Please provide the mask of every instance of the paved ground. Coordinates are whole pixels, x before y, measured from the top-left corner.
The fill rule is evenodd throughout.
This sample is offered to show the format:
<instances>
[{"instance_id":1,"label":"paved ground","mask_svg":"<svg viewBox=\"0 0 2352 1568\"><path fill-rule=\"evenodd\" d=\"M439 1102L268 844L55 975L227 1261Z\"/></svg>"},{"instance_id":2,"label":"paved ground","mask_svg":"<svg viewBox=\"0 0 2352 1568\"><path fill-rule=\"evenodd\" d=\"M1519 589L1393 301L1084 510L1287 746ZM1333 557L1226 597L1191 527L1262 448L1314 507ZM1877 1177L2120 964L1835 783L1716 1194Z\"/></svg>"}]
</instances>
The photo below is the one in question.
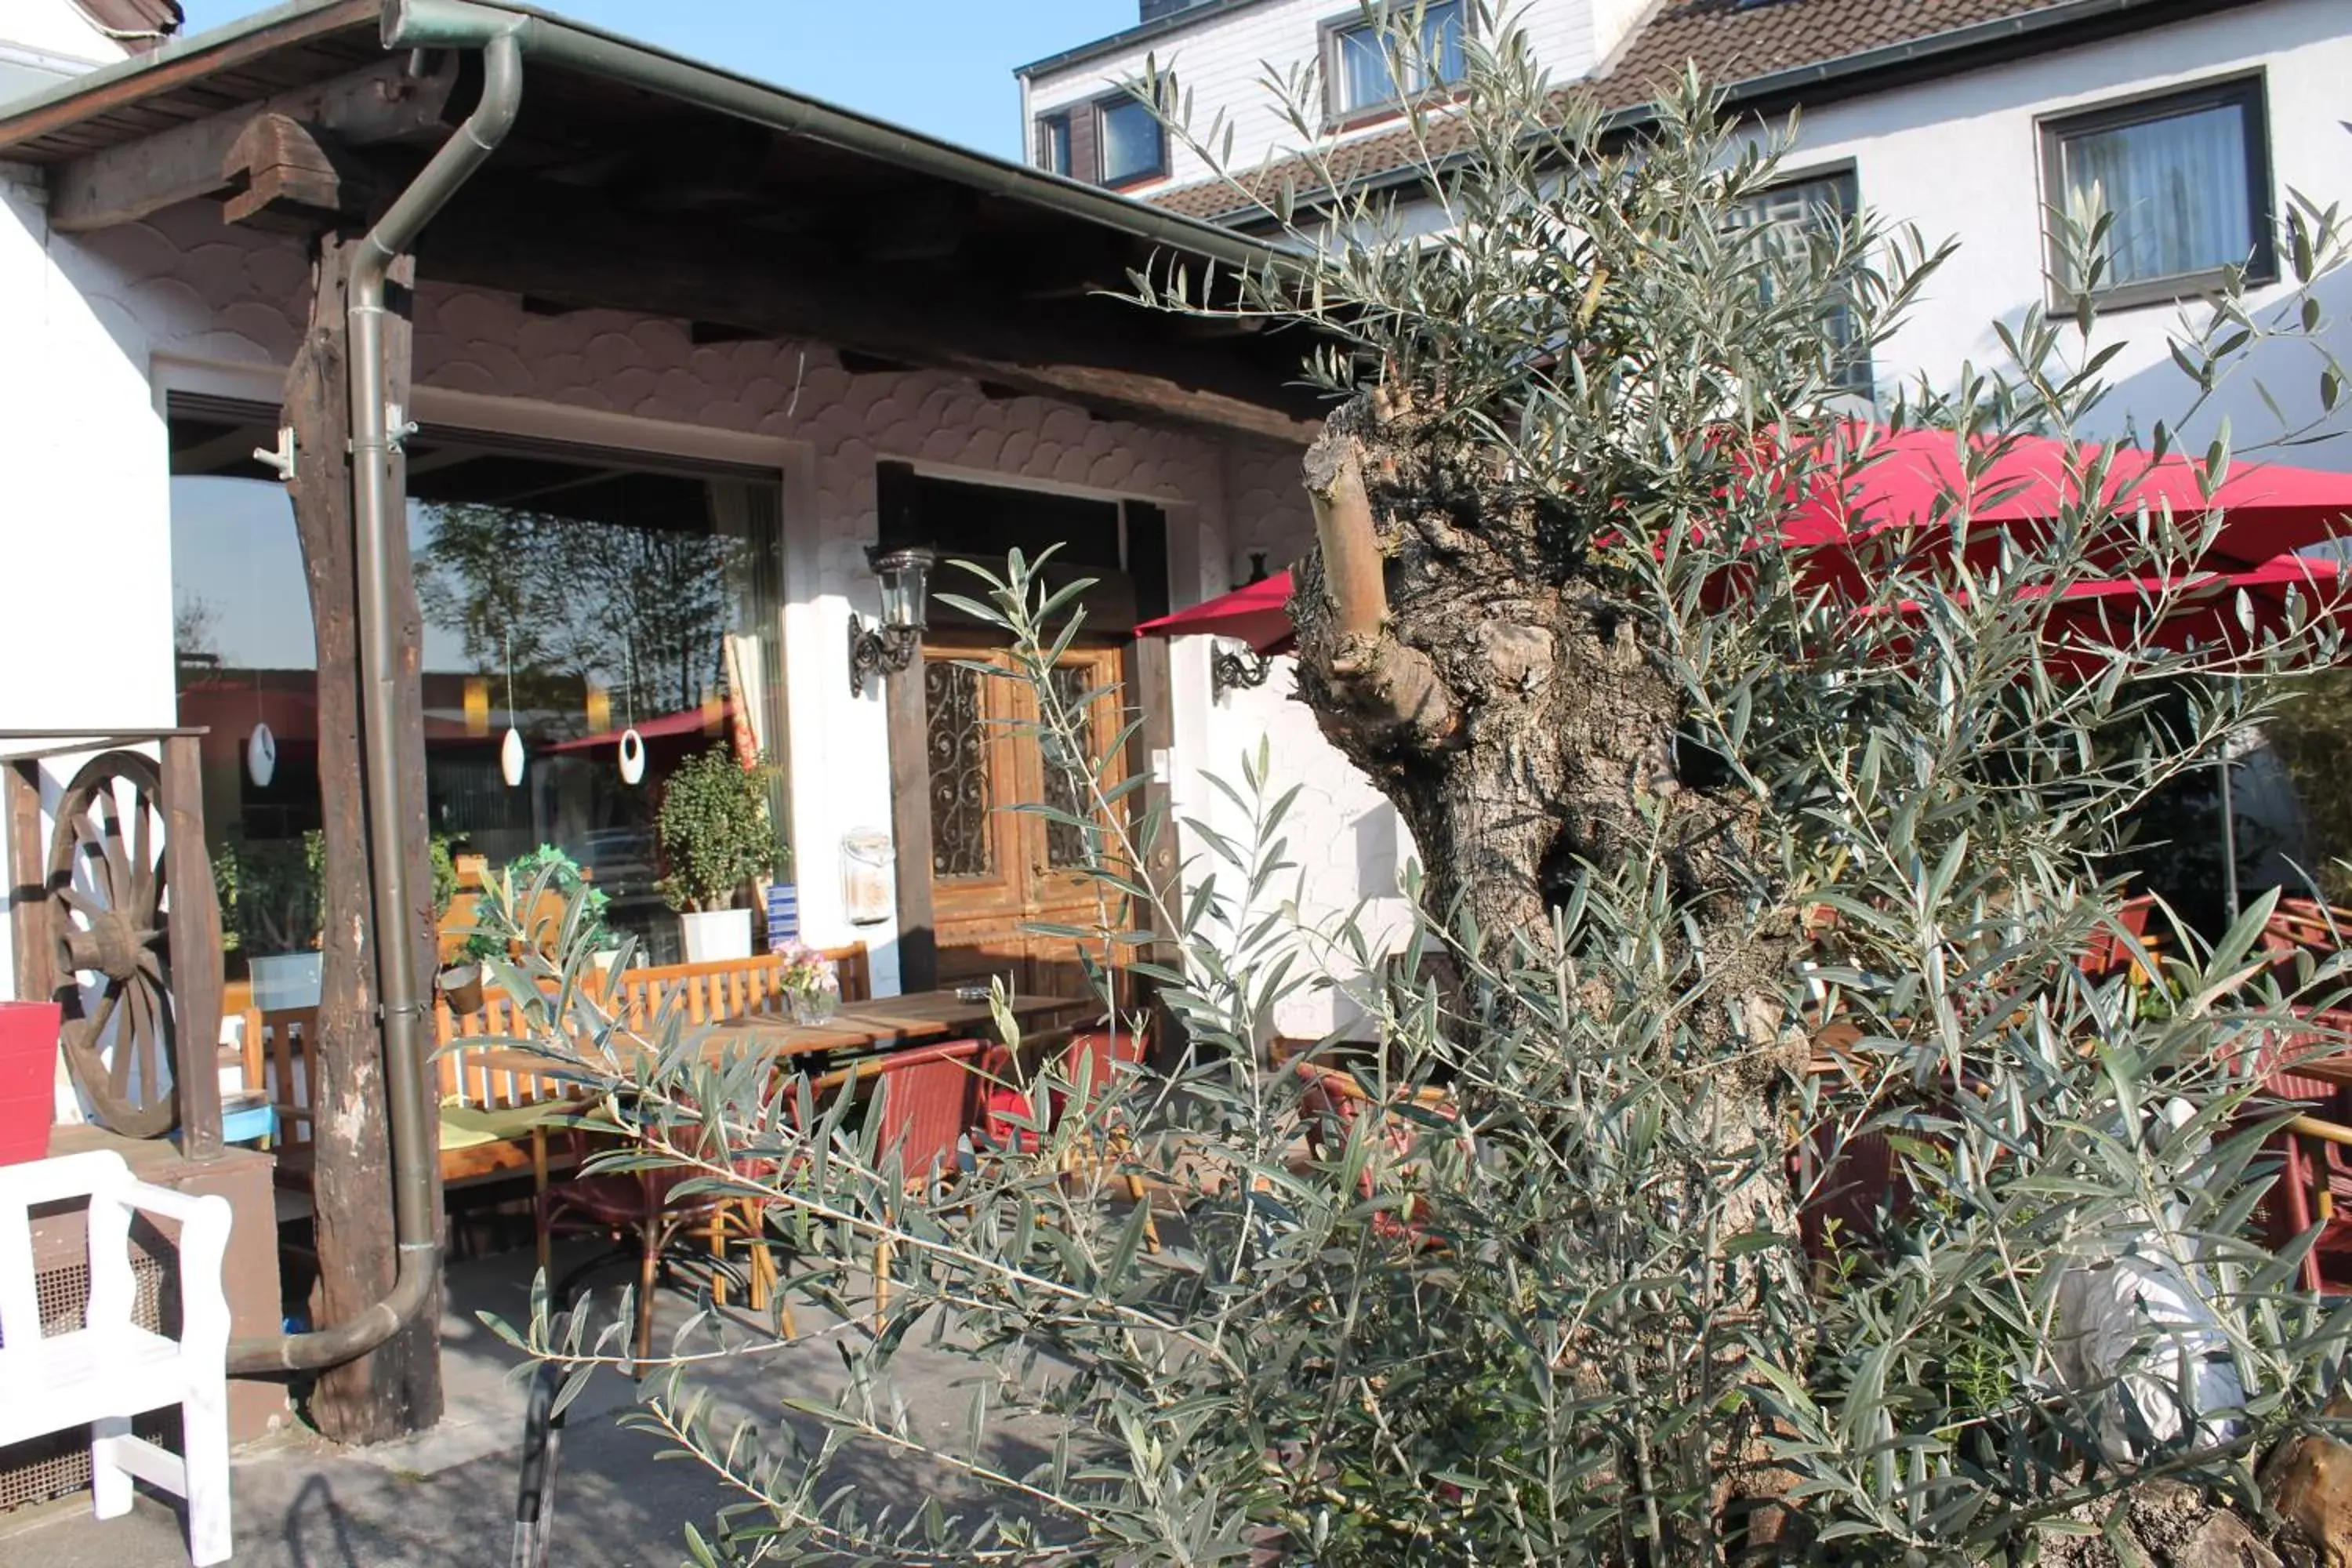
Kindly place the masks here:
<instances>
[{"instance_id":1,"label":"paved ground","mask_svg":"<svg viewBox=\"0 0 2352 1568\"><path fill-rule=\"evenodd\" d=\"M433 1433L366 1451L335 1452L308 1437L285 1438L239 1453L234 1478L237 1568L365 1568L398 1564L505 1565L509 1556L524 1390L510 1375L519 1359L474 1319L478 1309L519 1318L527 1312L529 1258L513 1256L453 1268L444 1343L448 1415ZM631 1387L616 1374L602 1373L572 1408L562 1445L552 1563L596 1568L681 1563L683 1526L704 1525L730 1497L699 1467L681 1459L655 1463L660 1442L620 1428L614 1415L633 1403ZM0 1525L0 1568L134 1568L186 1563L184 1534L169 1503L143 1491L131 1517L100 1524L82 1507ZM836 1386L840 1360L830 1345L814 1342L777 1358L751 1358L704 1379L728 1407L774 1414L774 1393L813 1394ZM925 1365L914 1334L898 1365L911 1415L946 1432L961 1428L970 1396L955 1385L962 1363ZM873 1502L916 1504L941 1487L940 1478L905 1461L880 1456L852 1472ZM665 1297L669 1320L684 1317L684 1300ZM803 1321L803 1336L821 1326Z\"/></svg>"}]
</instances>

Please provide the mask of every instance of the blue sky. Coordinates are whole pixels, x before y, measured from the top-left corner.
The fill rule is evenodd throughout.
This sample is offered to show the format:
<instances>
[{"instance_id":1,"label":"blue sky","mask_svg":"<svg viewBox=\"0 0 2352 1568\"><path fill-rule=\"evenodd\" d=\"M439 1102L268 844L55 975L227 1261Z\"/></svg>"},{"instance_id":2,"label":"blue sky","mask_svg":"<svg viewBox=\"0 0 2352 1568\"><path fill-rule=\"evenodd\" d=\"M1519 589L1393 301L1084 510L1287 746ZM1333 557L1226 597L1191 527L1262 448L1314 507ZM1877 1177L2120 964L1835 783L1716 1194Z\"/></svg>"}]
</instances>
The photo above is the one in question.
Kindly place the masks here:
<instances>
[{"instance_id":1,"label":"blue sky","mask_svg":"<svg viewBox=\"0 0 2352 1568\"><path fill-rule=\"evenodd\" d=\"M1013 68L1131 26L1138 16L1133 0L541 0L549 8L589 24L774 81L788 88L1005 157L1018 157L1022 142ZM267 7L267 0L184 0L190 31L204 30Z\"/></svg>"}]
</instances>

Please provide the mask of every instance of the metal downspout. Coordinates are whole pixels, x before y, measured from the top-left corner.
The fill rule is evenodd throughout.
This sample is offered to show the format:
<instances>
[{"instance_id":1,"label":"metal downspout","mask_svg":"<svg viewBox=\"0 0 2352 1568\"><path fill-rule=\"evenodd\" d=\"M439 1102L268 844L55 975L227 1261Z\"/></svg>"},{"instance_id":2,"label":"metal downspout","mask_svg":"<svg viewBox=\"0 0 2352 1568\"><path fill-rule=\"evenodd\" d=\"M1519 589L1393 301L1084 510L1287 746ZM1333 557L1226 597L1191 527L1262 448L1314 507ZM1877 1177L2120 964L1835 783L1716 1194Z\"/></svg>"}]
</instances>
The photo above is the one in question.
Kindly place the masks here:
<instances>
[{"instance_id":1,"label":"metal downspout","mask_svg":"<svg viewBox=\"0 0 2352 1568\"><path fill-rule=\"evenodd\" d=\"M392 264L412 247L423 228L499 145L514 123L522 92L521 52L511 28L476 40L483 52L484 79L480 102L359 244L347 285L348 371L357 564L362 750L373 882L373 916L395 1205L396 1279L388 1296L344 1322L313 1332L236 1340L229 1348L228 1371L241 1375L331 1367L366 1355L404 1327L428 1300L440 1268L433 1175L438 1156L434 1108L426 1090L424 1013L406 931L417 904L410 894L403 826L407 807L392 718L402 701L396 645L397 609L390 601L386 567L395 539L405 539L400 488L392 482L397 439L386 397L384 355L387 280Z\"/></svg>"}]
</instances>

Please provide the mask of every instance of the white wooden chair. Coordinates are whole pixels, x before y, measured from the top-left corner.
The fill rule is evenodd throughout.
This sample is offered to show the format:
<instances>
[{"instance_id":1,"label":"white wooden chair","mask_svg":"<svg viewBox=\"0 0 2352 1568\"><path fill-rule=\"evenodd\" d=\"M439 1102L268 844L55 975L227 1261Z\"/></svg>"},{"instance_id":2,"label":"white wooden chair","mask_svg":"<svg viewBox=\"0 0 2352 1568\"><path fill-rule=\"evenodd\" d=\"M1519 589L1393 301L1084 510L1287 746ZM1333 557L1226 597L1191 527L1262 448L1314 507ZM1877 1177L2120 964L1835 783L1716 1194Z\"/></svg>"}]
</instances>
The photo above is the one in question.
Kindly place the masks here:
<instances>
[{"instance_id":1,"label":"white wooden chair","mask_svg":"<svg viewBox=\"0 0 2352 1568\"><path fill-rule=\"evenodd\" d=\"M229 1560L232 1541L226 1374L230 1317L221 1276L233 1218L229 1204L218 1195L194 1196L135 1181L119 1153L99 1151L0 1167L0 1447L85 1424L91 1426L94 1512L100 1519L122 1516L131 1506L134 1476L186 1499L192 1560L199 1568ZM36 1282L29 1208L88 1196L89 1291L85 1324L45 1335ZM133 1324L135 1290L128 1235L134 1209L177 1222L181 1338L175 1342ZM185 1456L176 1456L131 1433L132 1417L177 1405L182 1409Z\"/></svg>"}]
</instances>

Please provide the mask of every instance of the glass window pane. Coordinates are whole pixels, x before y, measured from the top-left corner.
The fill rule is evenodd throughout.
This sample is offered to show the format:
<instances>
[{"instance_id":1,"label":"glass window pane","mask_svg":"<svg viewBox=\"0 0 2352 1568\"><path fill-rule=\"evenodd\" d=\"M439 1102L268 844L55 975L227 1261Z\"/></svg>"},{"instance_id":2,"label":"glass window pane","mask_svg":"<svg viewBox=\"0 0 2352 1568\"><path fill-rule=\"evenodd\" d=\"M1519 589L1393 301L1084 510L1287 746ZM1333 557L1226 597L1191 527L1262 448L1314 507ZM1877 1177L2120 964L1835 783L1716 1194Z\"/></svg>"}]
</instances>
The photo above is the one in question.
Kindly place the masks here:
<instances>
[{"instance_id":1,"label":"glass window pane","mask_svg":"<svg viewBox=\"0 0 2352 1568\"><path fill-rule=\"evenodd\" d=\"M2067 134L2060 143L2065 209L2070 214L2089 212L2096 203L2114 216L2105 249L2108 267L2103 282L2111 287L2194 273L2244 261L2253 250L2245 141L2247 114L2240 104L2221 104L2127 125Z\"/></svg>"},{"instance_id":2,"label":"glass window pane","mask_svg":"<svg viewBox=\"0 0 2352 1568\"><path fill-rule=\"evenodd\" d=\"M1042 742L1045 804L1054 810L1073 816L1092 817L1091 793L1073 772L1090 766L1096 753L1095 705L1091 703L1078 712L1076 756L1058 756L1058 742ZM1047 819L1047 865L1058 870L1084 868L1089 862L1095 834L1070 822ZM1094 670L1090 665L1055 665L1049 677L1055 696L1064 706L1074 706L1094 690Z\"/></svg>"},{"instance_id":3,"label":"glass window pane","mask_svg":"<svg viewBox=\"0 0 2352 1568\"><path fill-rule=\"evenodd\" d=\"M1116 184L1160 172L1161 163L1161 125L1151 109L1139 99L1128 98L1103 105L1100 113L1103 183Z\"/></svg>"},{"instance_id":4,"label":"glass window pane","mask_svg":"<svg viewBox=\"0 0 2352 1568\"><path fill-rule=\"evenodd\" d=\"M1465 74L1464 49L1464 7L1460 0L1448 0L1444 4L1431 4L1423 14L1423 38L1426 85L1441 85L1459 81Z\"/></svg>"},{"instance_id":5,"label":"glass window pane","mask_svg":"<svg viewBox=\"0 0 2352 1568\"><path fill-rule=\"evenodd\" d=\"M942 879L983 877L993 869L989 777L990 735L980 674L952 658L928 659L924 668L934 876Z\"/></svg>"},{"instance_id":6,"label":"glass window pane","mask_svg":"<svg viewBox=\"0 0 2352 1568\"><path fill-rule=\"evenodd\" d=\"M1338 109L1343 112L1392 101L1400 95L1391 60L1379 27L1368 23L1339 30L1335 37L1333 69Z\"/></svg>"},{"instance_id":7,"label":"glass window pane","mask_svg":"<svg viewBox=\"0 0 2352 1568\"><path fill-rule=\"evenodd\" d=\"M1041 164L1051 172L1066 175L1071 174L1070 125L1066 116L1055 116L1042 122Z\"/></svg>"},{"instance_id":8,"label":"glass window pane","mask_svg":"<svg viewBox=\"0 0 2352 1568\"><path fill-rule=\"evenodd\" d=\"M1744 201L1733 215L1734 226L1748 231L1760 250L1798 275L1811 266L1811 250L1817 237L1832 234L1853 213L1857 198L1851 175L1841 174L1786 183ZM1850 309L1840 307L1827 322L1832 340L1841 350L1856 345L1841 372L1842 385L1866 394L1871 388L1870 364L1856 342L1861 332ZM1768 300L1774 296L1775 278L1769 269L1761 281Z\"/></svg>"},{"instance_id":9,"label":"glass window pane","mask_svg":"<svg viewBox=\"0 0 2352 1568\"><path fill-rule=\"evenodd\" d=\"M500 448L478 437L426 431L413 445L408 532L425 622L421 683L429 820L457 853L480 856L491 872L545 844L567 853L607 898L607 925L640 936L655 963L676 956L677 925L659 898L652 816L661 783L687 756L742 734L750 749L782 752L781 489L768 476L643 468L624 454L555 457ZM208 459L173 479L173 554L182 721L212 727L204 759L206 813L223 837L260 847L295 843L321 819L316 660L300 552L283 485ZM238 428L173 414L173 446L193 453L233 449ZM261 721L278 736L278 769L258 784L241 765L243 740ZM521 733L528 757L521 784L509 788L499 773L499 743L509 724ZM625 784L617 766L621 731L640 729L647 764L640 784ZM770 818L781 844L789 831L782 775L771 781ZM274 427L275 411L260 411L253 428Z\"/></svg>"}]
</instances>

